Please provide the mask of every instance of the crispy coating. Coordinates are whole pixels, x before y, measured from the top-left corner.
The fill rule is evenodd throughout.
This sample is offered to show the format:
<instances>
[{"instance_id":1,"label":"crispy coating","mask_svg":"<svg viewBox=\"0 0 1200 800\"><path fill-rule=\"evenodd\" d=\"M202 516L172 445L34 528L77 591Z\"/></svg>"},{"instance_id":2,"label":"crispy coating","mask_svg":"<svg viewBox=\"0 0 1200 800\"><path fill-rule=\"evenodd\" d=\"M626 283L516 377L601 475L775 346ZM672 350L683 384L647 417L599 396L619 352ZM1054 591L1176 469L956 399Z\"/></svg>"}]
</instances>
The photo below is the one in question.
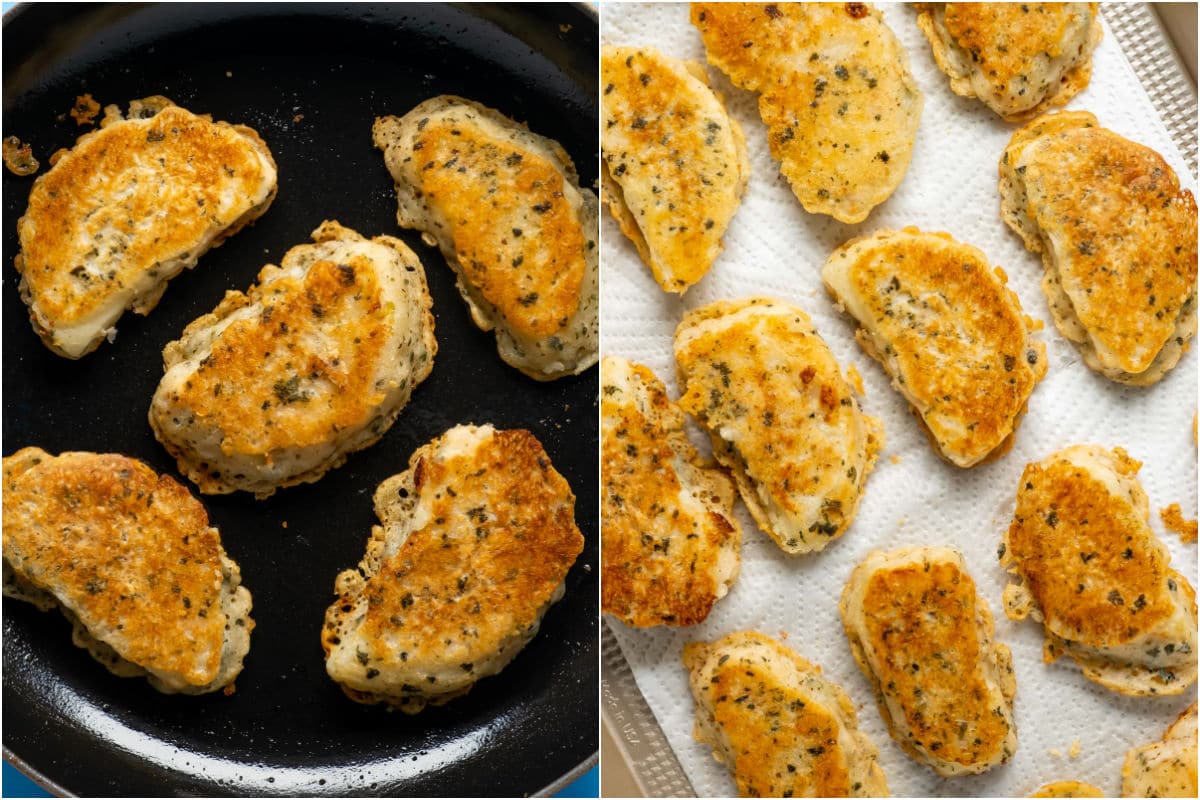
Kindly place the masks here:
<instances>
[{"instance_id":1,"label":"crispy coating","mask_svg":"<svg viewBox=\"0 0 1200 800\"><path fill-rule=\"evenodd\" d=\"M893 193L907 171L924 100L910 73L906 53L876 8L863 3L692 3L691 20L701 33L709 62L727 74L736 86L759 93L759 113L767 128L771 153L801 204L810 213L827 214L844 223L858 223Z\"/></svg>"},{"instance_id":2,"label":"crispy coating","mask_svg":"<svg viewBox=\"0 0 1200 800\"><path fill-rule=\"evenodd\" d=\"M52 156L53 167L34 183L26 212L17 222L21 250L14 262L22 277L19 288L36 331L50 349L69 358L80 358L100 344L126 309L145 315L157 304L169 280L185 268L193 268L202 254L262 215L276 195L276 166L266 145L254 130L194 114L161 97L131 102L129 119L122 120L114 105L100 129L80 137L73 149Z\"/></svg>"},{"instance_id":3,"label":"crispy coating","mask_svg":"<svg viewBox=\"0 0 1200 800\"><path fill-rule=\"evenodd\" d=\"M382 524L374 528L361 565L338 575L335 592L340 596L327 611L322 636L327 672L352 700L363 703L386 703L410 715L466 693L477 680L499 672L536 633L547 608L564 594L566 575L585 543L574 521L574 494L530 432L459 425L415 452L406 471L384 481L375 492L375 508Z\"/></svg>"},{"instance_id":4,"label":"crispy coating","mask_svg":"<svg viewBox=\"0 0 1200 800\"><path fill-rule=\"evenodd\" d=\"M36 173L40 167L40 163L32 152L32 146L21 141L20 137L12 136L3 138L3 160L6 167L11 173L22 177L31 175Z\"/></svg>"},{"instance_id":5,"label":"crispy coating","mask_svg":"<svg viewBox=\"0 0 1200 800\"><path fill-rule=\"evenodd\" d=\"M1189 520L1184 517L1180 506L1177 502L1159 510L1160 517L1166 529L1177 534L1183 543L1193 543L1197 542L1198 521L1194 519Z\"/></svg>"},{"instance_id":6,"label":"crispy coating","mask_svg":"<svg viewBox=\"0 0 1200 800\"><path fill-rule=\"evenodd\" d=\"M1009 647L994 641L994 622L986 601L980 596L959 552L943 547L911 547L888 553L875 550L853 571L845 587L839 608L855 660L875 689L878 708L892 736L909 755L944 777L980 773L1011 760L1018 742L1013 707L1016 686Z\"/></svg>"},{"instance_id":7,"label":"crispy coating","mask_svg":"<svg viewBox=\"0 0 1200 800\"><path fill-rule=\"evenodd\" d=\"M819 668L770 638L756 631L740 631L712 643L692 642L683 649L683 662L690 674L690 684L696 707L695 740L712 747L714 757L730 769L741 797L887 797L888 790L875 745L858 728L853 704L841 688L822 676Z\"/></svg>"},{"instance_id":8,"label":"crispy coating","mask_svg":"<svg viewBox=\"0 0 1200 800\"><path fill-rule=\"evenodd\" d=\"M1007 277L1000 268L993 269L982 252L943 233L924 233L912 227L898 231L884 230L849 241L833 252L821 271L826 289L860 325L855 338L867 353L879 361L920 418L938 454L959 467L970 467L1008 451L1032 390L1047 372L1045 345L1031 337L1039 325L1023 313L1018 296L1007 287Z\"/></svg>"},{"instance_id":9,"label":"crispy coating","mask_svg":"<svg viewBox=\"0 0 1200 800\"><path fill-rule=\"evenodd\" d=\"M709 432L716 459L733 473L741 495L759 526L789 555L820 550L844 533L854 519L866 480L884 443L881 421L863 413L831 352L801 309L766 297L734 301L721 301L687 312L675 333L675 353L683 395L679 404Z\"/></svg>"},{"instance_id":10,"label":"crispy coating","mask_svg":"<svg viewBox=\"0 0 1200 800\"><path fill-rule=\"evenodd\" d=\"M215 311L198 319L164 349L164 375L152 401L149 418L156 437L178 461L180 470L205 493L252 491L262 499L279 488L316 480L345 461L348 453L370 446L386 432L407 403L415 386L429 375L437 349L431 304L423 267L415 254L400 240L383 235L370 240L336 222L326 221L313 234L314 244L296 245L285 254L280 266L267 265L247 293L229 292Z\"/></svg>"},{"instance_id":11,"label":"crispy coating","mask_svg":"<svg viewBox=\"0 0 1200 800\"><path fill-rule=\"evenodd\" d=\"M593 193L580 187L572 160L558 143L534 133L495 110L456 96L438 96L422 103L402 117L378 117L373 128L375 146L384 151L386 165L395 181L399 207L397 218L401 227L421 229L427 243L436 243L458 277L458 287L477 325L484 330L496 330L501 358L537 380L548 380L581 372L598 361L598 201Z\"/></svg>"},{"instance_id":12,"label":"crispy coating","mask_svg":"<svg viewBox=\"0 0 1200 800\"><path fill-rule=\"evenodd\" d=\"M1149 527L1148 499L1135 477L1141 465L1120 448L1111 451L1092 445L1077 445L1026 466L1017 495L1016 512L1001 549L1001 564L1017 577L1003 592L1007 616L1017 620L1031 614L1045 626L1045 660L1052 661L1065 653L1081 665L1085 677L1118 693L1133 695L1178 695L1195 681L1197 674L1197 610L1194 590L1183 576L1170 568L1170 553Z\"/></svg>"},{"instance_id":13,"label":"crispy coating","mask_svg":"<svg viewBox=\"0 0 1200 800\"><path fill-rule=\"evenodd\" d=\"M221 689L236 679L249 646L251 597L240 583L239 567L227 557L203 507L175 480L155 473L141 462L121 455L69 452L56 457L30 446L4 459L3 545L5 569L5 594L32 601L44 610L57 605L76 626L75 640L119 675L145 675L160 692L197 694Z\"/></svg>"},{"instance_id":14,"label":"crispy coating","mask_svg":"<svg viewBox=\"0 0 1200 800\"><path fill-rule=\"evenodd\" d=\"M937 65L950 79L951 90L957 95L977 98L1007 122L1025 121L1053 107L1064 105L1089 84L1091 69L1091 54L1104 35L1096 3L919 3L917 23L930 42Z\"/></svg>"},{"instance_id":15,"label":"crispy coating","mask_svg":"<svg viewBox=\"0 0 1200 800\"><path fill-rule=\"evenodd\" d=\"M1180 188L1178 177L1158 153L1098 126L1097 118L1086 112L1062 112L1039 117L1015 133L1000 162L1001 214L1006 223L1023 238L1028 249L1042 254L1045 271L1042 286L1059 331L1079 348L1088 366L1116 382L1146 386L1160 380L1180 359L1196 329L1197 208L1191 192Z\"/></svg>"},{"instance_id":16,"label":"crispy coating","mask_svg":"<svg viewBox=\"0 0 1200 800\"><path fill-rule=\"evenodd\" d=\"M602 610L633 626L690 625L702 622L737 577L742 530L733 515L734 483L724 471L701 457L686 436L684 412L668 399L665 386L648 368L611 355L601 361L602 572Z\"/></svg>"},{"instance_id":17,"label":"crispy coating","mask_svg":"<svg viewBox=\"0 0 1200 800\"><path fill-rule=\"evenodd\" d=\"M1166 731L1161 741L1149 743L1129 750L1122 768L1122 797L1169 797L1196 798L1198 789L1197 772L1197 703L1193 702Z\"/></svg>"},{"instance_id":18,"label":"crispy coating","mask_svg":"<svg viewBox=\"0 0 1200 800\"><path fill-rule=\"evenodd\" d=\"M671 58L652 48L605 46L601 57L603 124L601 130L605 197L623 232L633 243L663 290L682 294L705 275L722 249L721 239L739 205L751 172L741 126L727 113L721 97L710 88L703 64Z\"/></svg>"},{"instance_id":19,"label":"crispy coating","mask_svg":"<svg viewBox=\"0 0 1200 800\"><path fill-rule=\"evenodd\" d=\"M1088 797L1104 797L1103 792L1095 786L1077 781L1069 780L1048 783L1042 786L1029 797L1038 798L1065 798Z\"/></svg>"}]
</instances>

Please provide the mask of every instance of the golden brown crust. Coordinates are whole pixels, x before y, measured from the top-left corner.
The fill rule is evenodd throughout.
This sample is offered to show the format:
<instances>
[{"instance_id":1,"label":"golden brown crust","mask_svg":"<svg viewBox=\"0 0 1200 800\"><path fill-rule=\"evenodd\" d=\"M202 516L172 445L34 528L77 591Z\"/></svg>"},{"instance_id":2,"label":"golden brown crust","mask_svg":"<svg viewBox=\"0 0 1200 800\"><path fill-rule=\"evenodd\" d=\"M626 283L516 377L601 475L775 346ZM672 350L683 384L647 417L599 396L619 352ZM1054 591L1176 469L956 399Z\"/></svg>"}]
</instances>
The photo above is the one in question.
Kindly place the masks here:
<instances>
[{"instance_id":1,"label":"golden brown crust","mask_svg":"<svg viewBox=\"0 0 1200 800\"><path fill-rule=\"evenodd\" d=\"M366 703L387 702L410 714L463 693L480 677L499 671L536 630L543 612L561 594L561 585L585 542L574 521L574 495L533 435L523 430L499 430L458 427L416 452L410 461L410 470L381 484L374 500L383 526L376 528L361 567L338 577L339 598L327 612L321 640L333 675L353 700Z\"/></svg>"},{"instance_id":2,"label":"golden brown crust","mask_svg":"<svg viewBox=\"0 0 1200 800\"><path fill-rule=\"evenodd\" d=\"M697 705L696 739L714 747L714 756L731 770L741 797L804 797L887 796L887 783L877 761L877 749L859 730L852 703L840 688L822 677L819 669L786 647L755 631L742 631L712 643L694 642L685 646L682 661L690 673L690 686Z\"/></svg>"},{"instance_id":3,"label":"golden brown crust","mask_svg":"<svg viewBox=\"0 0 1200 800\"><path fill-rule=\"evenodd\" d=\"M1009 761L1018 743L1012 703L1016 690L1009 648L993 641L993 618L957 552L944 548L906 548L892 553L873 552L851 573L839 607L855 659L876 690L879 708L892 736L910 756L945 776L978 773Z\"/></svg>"},{"instance_id":4,"label":"golden brown crust","mask_svg":"<svg viewBox=\"0 0 1200 800\"><path fill-rule=\"evenodd\" d=\"M206 511L183 486L167 476L159 476L141 462L121 455L68 452L55 457L35 448L26 448L4 459L4 557L28 581L55 594L93 634L115 648L124 659L153 670L179 675L189 684L200 687L213 681L220 668L227 620L221 605L223 551L218 532L210 526Z\"/></svg>"},{"instance_id":5,"label":"golden brown crust","mask_svg":"<svg viewBox=\"0 0 1200 800\"><path fill-rule=\"evenodd\" d=\"M717 460L732 470L742 496L758 524L789 554L820 550L844 533L854 518L865 482L884 443L881 422L863 413L831 352L802 309L764 297L735 301L720 301L688 312L675 332L675 352L683 394L679 404L709 431Z\"/></svg>"},{"instance_id":6,"label":"golden brown crust","mask_svg":"<svg viewBox=\"0 0 1200 800\"><path fill-rule=\"evenodd\" d=\"M1103 792L1095 786L1077 781L1069 780L1048 783L1042 786L1029 797L1038 798L1064 798L1087 797L1104 797Z\"/></svg>"},{"instance_id":7,"label":"golden brown crust","mask_svg":"<svg viewBox=\"0 0 1200 800\"><path fill-rule=\"evenodd\" d=\"M1091 114L1065 112L1040 118L1014 134L1001 162L1002 217L1025 238L1030 249L1042 252L1047 273L1042 286L1061 333L1079 345L1088 365L1115 381L1144 386L1160 379L1180 358L1195 330L1197 242L1196 233L1197 207L1190 191L1181 189L1177 176L1158 153L1099 126Z\"/></svg>"},{"instance_id":8,"label":"golden brown crust","mask_svg":"<svg viewBox=\"0 0 1200 800\"><path fill-rule=\"evenodd\" d=\"M1170 569L1170 554L1148 526L1148 502L1135 477L1140 465L1119 448L1111 452L1092 446L1075 446L1026 467L1022 476L1015 513L1002 550L1001 563L1019 576L1021 583L1005 590L1006 614L1018 619L1033 611L1045 624L1047 661L1066 653L1082 664L1086 676L1122 694L1179 694L1196 678L1196 595L1182 575Z\"/></svg>"},{"instance_id":9,"label":"golden brown crust","mask_svg":"<svg viewBox=\"0 0 1200 800\"><path fill-rule=\"evenodd\" d=\"M827 289L860 324L858 340L866 351L880 362L923 421L934 445L941 455L958 466L970 467L1007 450L1033 389L1047 371L1045 346L1030 335L1039 325L1025 315L1002 270L992 268L983 252L944 233L924 233L912 227L897 231L885 230L849 241L833 252L821 272Z\"/></svg>"},{"instance_id":10,"label":"golden brown crust","mask_svg":"<svg viewBox=\"0 0 1200 800\"><path fill-rule=\"evenodd\" d=\"M846 223L859 222L892 194L907 170L923 103L921 93L910 73L905 52L877 9L865 4L777 3L692 3L691 20L701 33L709 62L729 75L735 85L759 93L759 113L767 127L770 150L804 208L811 213L824 213Z\"/></svg>"},{"instance_id":11,"label":"golden brown crust","mask_svg":"<svg viewBox=\"0 0 1200 800\"><path fill-rule=\"evenodd\" d=\"M738 206L750 172L741 127L726 111L719 96L710 89L702 65L667 57L654 48L604 46L601 58L603 123L601 133L606 178L605 197L626 236L632 240L663 290L681 293L702 278L722 249L721 239Z\"/></svg>"},{"instance_id":12,"label":"golden brown crust","mask_svg":"<svg viewBox=\"0 0 1200 800\"><path fill-rule=\"evenodd\" d=\"M396 184L399 225L422 230L425 242L437 245L457 276L459 289L477 327L496 332L501 358L536 380L550 380L584 371L598 361L598 201L592 192L579 186L573 162L558 142L536 134L496 110L462 98L448 95L427 99L402 117L378 117L372 135Z\"/></svg>"},{"instance_id":13,"label":"golden brown crust","mask_svg":"<svg viewBox=\"0 0 1200 800\"><path fill-rule=\"evenodd\" d=\"M313 234L314 243L290 248L279 266L267 265L247 293L230 291L213 312L190 323L181 337L164 348L165 374L152 403L149 419L157 437L179 461L181 470L207 494L249 490L264 498L278 487L313 481L344 461L347 453L370 445L386 432L417 385L429 375L437 349L430 298L419 259L402 241L383 235L370 240L332 221L325 221Z\"/></svg>"},{"instance_id":14,"label":"golden brown crust","mask_svg":"<svg viewBox=\"0 0 1200 800\"><path fill-rule=\"evenodd\" d=\"M563 194L564 177L558 168L537 154L505 142L502 154L496 141L475 129L436 119L426 126L414 146L425 161L420 171L420 189L429 201L438 203L451 223L455 250L470 279L484 297L501 312L516 332L528 336L544 336L557 332L576 309L584 273L584 234ZM538 224L530 231L510 224L519 217L527 227L534 219ZM497 192L496 186L505 186L509 191ZM537 216L528 216L526 209L532 209ZM521 265L514 273L514 261Z\"/></svg>"},{"instance_id":15,"label":"golden brown crust","mask_svg":"<svg viewBox=\"0 0 1200 800\"><path fill-rule=\"evenodd\" d=\"M130 120L108 119L101 129L83 135L72 149L56 155L53 168L34 182L25 214L18 221L21 251L15 263L22 276L21 290L38 333L55 352L77 358L94 348L104 336L104 323L128 307L144 315L156 304L166 282L205 251L264 213L275 194L275 165L265 144L253 130L194 114L159 97L132 103Z\"/></svg>"},{"instance_id":16,"label":"golden brown crust","mask_svg":"<svg viewBox=\"0 0 1200 800\"><path fill-rule=\"evenodd\" d=\"M1174 503L1160 510L1160 517L1164 525L1168 530L1177 534L1183 543L1193 543L1197 542L1198 521L1194 519L1186 519L1183 515L1181 507L1178 503Z\"/></svg>"},{"instance_id":17,"label":"golden brown crust","mask_svg":"<svg viewBox=\"0 0 1200 800\"><path fill-rule=\"evenodd\" d=\"M665 387L648 368L609 356L601 362L602 574L602 610L633 626L692 625L703 621L737 576L741 530L732 512L735 485L723 471L701 458L686 436L684 413L668 399Z\"/></svg>"},{"instance_id":18,"label":"golden brown crust","mask_svg":"<svg viewBox=\"0 0 1200 800\"><path fill-rule=\"evenodd\" d=\"M952 90L961 96L977 97L1008 122L1025 121L1053 107L1063 105L1089 84L1092 52L1103 36L1097 3L919 3L918 24L930 42L938 67L950 77Z\"/></svg>"}]
</instances>

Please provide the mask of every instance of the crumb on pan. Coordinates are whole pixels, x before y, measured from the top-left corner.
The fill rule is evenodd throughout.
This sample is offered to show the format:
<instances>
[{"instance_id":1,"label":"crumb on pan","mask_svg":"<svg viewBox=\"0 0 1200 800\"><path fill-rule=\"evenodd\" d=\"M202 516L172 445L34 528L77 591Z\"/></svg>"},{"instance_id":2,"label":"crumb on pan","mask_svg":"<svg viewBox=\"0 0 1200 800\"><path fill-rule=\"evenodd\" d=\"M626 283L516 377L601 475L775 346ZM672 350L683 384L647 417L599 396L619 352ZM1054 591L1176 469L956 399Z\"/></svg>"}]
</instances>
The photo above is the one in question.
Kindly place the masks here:
<instances>
[{"instance_id":1,"label":"crumb on pan","mask_svg":"<svg viewBox=\"0 0 1200 800\"><path fill-rule=\"evenodd\" d=\"M40 166L39 162L32 154L32 149L30 145L23 142L16 136L9 136L3 140L3 160L6 167L13 173L20 176L27 176L36 173Z\"/></svg>"},{"instance_id":2,"label":"crumb on pan","mask_svg":"<svg viewBox=\"0 0 1200 800\"><path fill-rule=\"evenodd\" d=\"M1190 520L1183 517L1180 504L1172 503L1168 507L1160 509L1159 513L1164 526L1169 530L1179 535L1180 540L1185 543L1193 543L1197 541L1198 523L1195 519Z\"/></svg>"},{"instance_id":3,"label":"crumb on pan","mask_svg":"<svg viewBox=\"0 0 1200 800\"><path fill-rule=\"evenodd\" d=\"M91 125L95 125L95 119L99 114L101 110L101 106L93 97L90 93L86 93L77 97L74 104L69 113L70 117L75 120L77 126Z\"/></svg>"}]
</instances>

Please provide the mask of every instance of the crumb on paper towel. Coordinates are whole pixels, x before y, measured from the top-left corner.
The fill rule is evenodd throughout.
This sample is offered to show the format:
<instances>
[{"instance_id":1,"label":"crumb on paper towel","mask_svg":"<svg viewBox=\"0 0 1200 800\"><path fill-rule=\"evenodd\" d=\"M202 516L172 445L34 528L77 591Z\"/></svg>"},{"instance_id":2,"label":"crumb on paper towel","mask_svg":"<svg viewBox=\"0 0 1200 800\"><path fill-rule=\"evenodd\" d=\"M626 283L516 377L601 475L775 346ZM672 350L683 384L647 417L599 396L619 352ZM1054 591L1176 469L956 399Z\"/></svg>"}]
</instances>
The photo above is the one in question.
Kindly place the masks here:
<instances>
[{"instance_id":1,"label":"crumb on paper towel","mask_svg":"<svg viewBox=\"0 0 1200 800\"><path fill-rule=\"evenodd\" d=\"M1074 759L1080 755L1081 751L1081 744L1079 739L1075 739L1070 746L1067 753L1069 758Z\"/></svg>"},{"instance_id":2,"label":"crumb on paper towel","mask_svg":"<svg viewBox=\"0 0 1200 800\"><path fill-rule=\"evenodd\" d=\"M890 458L891 463L896 464L901 463L901 456L897 454L893 454Z\"/></svg>"},{"instance_id":3,"label":"crumb on paper towel","mask_svg":"<svg viewBox=\"0 0 1200 800\"><path fill-rule=\"evenodd\" d=\"M846 371L846 376L847 380L852 386L859 397L865 397L865 391L861 375L854 364L850 364Z\"/></svg>"},{"instance_id":4,"label":"crumb on paper towel","mask_svg":"<svg viewBox=\"0 0 1200 800\"><path fill-rule=\"evenodd\" d=\"M6 167L13 173L20 176L27 176L36 173L40 166L39 162L32 154L31 145L25 143L15 136L4 137L3 144L3 160Z\"/></svg>"},{"instance_id":5,"label":"crumb on paper towel","mask_svg":"<svg viewBox=\"0 0 1200 800\"><path fill-rule=\"evenodd\" d=\"M1049 748L1047 752L1050 755L1055 758L1062 758L1062 751L1058 748Z\"/></svg>"},{"instance_id":6,"label":"crumb on paper towel","mask_svg":"<svg viewBox=\"0 0 1200 800\"><path fill-rule=\"evenodd\" d=\"M1183 516L1180 504L1173 503L1159 511L1160 517L1165 527L1178 535L1181 541L1185 543L1193 543L1197 541L1198 524L1197 520L1188 520Z\"/></svg>"},{"instance_id":7,"label":"crumb on paper towel","mask_svg":"<svg viewBox=\"0 0 1200 800\"><path fill-rule=\"evenodd\" d=\"M100 105L89 92L76 97L74 105L68 114L75 120L77 126L91 125L95 125L95 119L99 114L101 109Z\"/></svg>"}]
</instances>

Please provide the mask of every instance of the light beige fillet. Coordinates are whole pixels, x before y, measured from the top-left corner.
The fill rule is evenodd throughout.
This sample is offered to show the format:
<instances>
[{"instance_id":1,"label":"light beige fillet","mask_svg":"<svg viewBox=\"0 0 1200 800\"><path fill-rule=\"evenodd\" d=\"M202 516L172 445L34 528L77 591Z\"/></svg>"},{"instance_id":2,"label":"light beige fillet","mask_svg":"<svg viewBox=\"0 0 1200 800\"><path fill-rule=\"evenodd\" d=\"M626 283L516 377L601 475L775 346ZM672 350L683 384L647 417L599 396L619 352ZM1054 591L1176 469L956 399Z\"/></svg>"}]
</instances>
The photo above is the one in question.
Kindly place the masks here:
<instances>
[{"instance_id":1,"label":"light beige fillet","mask_svg":"<svg viewBox=\"0 0 1200 800\"><path fill-rule=\"evenodd\" d=\"M544 381L580 373L598 362L598 200L592 191L581 188L573 162L559 143L539 135L493 109L463 98L446 95L428 99L401 117L387 116L376 119L372 135L396 184L399 226L420 230L426 243L437 246L457 276L457 285L477 327L495 332L501 359L530 377Z\"/></svg>"},{"instance_id":2,"label":"light beige fillet","mask_svg":"<svg viewBox=\"0 0 1200 800\"><path fill-rule=\"evenodd\" d=\"M1001 216L1033 252L1041 253L1045 271L1042 287L1058 330L1078 348L1087 366L1115 382L1140 386L1154 384L1178 363L1196 329L1197 208L1191 191L1181 189L1177 175L1157 152L1100 127L1096 118L1088 112L1060 112L1041 116L1015 132L1000 161Z\"/></svg>"},{"instance_id":3,"label":"light beige fillet","mask_svg":"<svg viewBox=\"0 0 1200 800\"><path fill-rule=\"evenodd\" d=\"M876 7L861 3L692 3L691 20L701 34L709 63L724 71L736 86L759 94L759 113L767 129L770 151L805 211L829 215L844 223L860 223L877 206L893 194L908 168L924 100L909 70L906 53Z\"/></svg>"},{"instance_id":4,"label":"light beige fillet","mask_svg":"<svg viewBox=\"0 0 1200 800\"><path fill-rule=\"evenodd\" d=\"M247 293L230 291L213 312L195 320L164 351L164 374L152 400L148 418L157 438L178 461L179 469L205 493L253 492L262 499L279 488L315 481L345 461L348 454L372 445L387 431L408 402L414 388L430 374L437 349L430 298L421 261L402 241L385 235L370 239L329 220L313 232L313 243L293 246L278 265L267 265Z\"/></svg>"},{"instance_id":5,"label":"light beige fillet","mask_svg":"<svg viewBox=\"0 0 1200 800\"><path fill-rule=\"evenodd\" d=\"M1197 798L1197 703L1193 702L1166 731L1162 740L1137 747L1128 751L1122 770L1122 797L1170 797Z\"/></svg>"},{"instance_id":6,"label":"light beige fillet","mask_svg":"<svg viewBox=\"0 0 1200 800\"><path fill-rule=\"evenodd\" d=\"M171 278L196 265L201 255L264 214L276 194L276 167L268 147L253 129L197 115L159 96L131 102L128 119L122 119L117 106L109 106L101 128L80 137L74 147L51 157L52 168L34 182L25 214L17 221L20 251L13 262L21 276L19 291L28 308L34 329L52 351L69 358L80 358L114 335L116 322L127 309L145 315L156 306Z\"/></svg>"},{"instance_id":7,"label":"light beige fillet","mask_svg":"<svg viewBox=\"0 0 1200 800\"><path fill-rule=\"evenodd\" d=\"M3 594L27 601L46 611L57 606L74 625L73 641L120 677L144 676L154 688L165 693L201 694L222 689L230 693L250 646L252 596L240 583L240 567L227 556L202 505L171 477L158 475L141 462L121 455L68 451L56 457L31 446L3 459Z\"/></svg>"},{"instance_id":8,"label":"light beige fillet","mask_svg":"<svg viewBox=\"0 0 1200 800\"><path fill-rule=\"evenodd\" d=\"M681 294L705 275L722 249L721 241L745 191L750 170L741 126L727 113L721 97L710 88L703 64L671 58L651 47L605 47L601 51L603 176L605 199L620 226L664 290Z\"/></svg>"},{"instance_id":9,"label":"light beige fillet","mask_svg":"<svg viewBox=\"0 0 1200 800\"><path fill-rule=\"evenodd\" d=\"M649 369L612 355L601 360L602 569L601 574L602 610L633 626L692 625L702 622L736 579L740 566L741 529L733 514L734 483L722 469L701 457L686 435L684 412L668 398L665 386Z\"/></svg>"},{"instance_id":10,"label":"light beige fillet","mask_svg":"<svg viewBox=\"0 0 1200 800\"><path fill-rule=\"evenodd\" d=\"M1197 609L1195 591L1181 574L1170 568L1170 553L1149 526L1148 498L1135 477L1141 465L1120 448L1110 451L1094 445L1075 445L1026 467L1018 491L1014 518L1001 549L1001 562L1014 576L1004 592L1005 612L1012 620L1031 615L1044 625L1046 662L1067 654L1079 664L1086 678L1124 695L1177 695L1185 692L1197 679Z\"/></svg>"},{"instance_id":11,"label":"light beige fillet","mask_svg":"<svg viewBox=\"0 0 1200 800\"><path fill-rule=\"evenodd\" d=\"M533 435L523 430L496 430L490 426L457 426L412 454L409 469L382 482L373 497L381 524L373 529L362 564L338 575L335 587L338 597L327 611L321 637L327 672L351 699L361 703L385 703L410 715L465 694L478 680L500 672L537 633L544 613L564 595L566 574L585 544L574 520L574 495Z\"/></svg>"},{"instance_id":12,"label":"light beige fillet","mask_svg":"<svg viewBox=\"0 0 1200 800\"><path fill-rule=\"evenodd\" d=\"M938 454L959 467L970 467L1008 451L1033 389L1047 371L1046 347L1031 334L1042 326L1024 314L1018 296L1007 287L1007 276L998 268L993 269L983 252L944 233L925 233L910 227L898 231L884 230L849 241L833 252L822 269L824 285L840 306L860 324L855 338L867 353L878 360L919 418Z\"/></svg>"},{"instance_id":13,"label":"light beige fillet","mask_svg":"<svg viewBox=\"0 0 1200 800\"><path fill-rule=\"evenodd\" d=\"M981 773L1010 760L1018 747L1013 705L1016 683L1009 647L994 640L994 622L986 600L979 595L960 553L946 547L910 547L890 552L873 551L854 569L843 591L839 609L855 660L875 689L877 706L892 736L908 755L945 777Z\"/></svg>"},{"instance_id":14,"label":"light beige fillet","mask_svg":"<svg viewBox=\"0 0 1200 800\"><path fill-rule=\"evenodd\" d=\"M713 756L730 770L742 797L876 797L889 796L876 745L858 729L854 706L843 690L823 676L820 669L789 649L756 631L739 631L714 642L692 642L684 647L683 657L696 707L694 739L713 748Z\"/></svg>"},{"instance_id":15,"label":"light beige fillet","mask_svg":"<svg viewBox=\"0 0 1200 800\"><path fill-rule=\"evenodd\" d=\"M951 90L959 96L977 98L1006 121L1019 122L1067 102L1089 85L1092 53L1104 35L1097 3L919 3L917 22L930 43L936 64L950 79Z\"/></svg>"},{"instance_id":16,"label":"light beige fillet","mask_svg":"<svg viewBox=\"0 0 1200 800\"><path fill-rule=\"evenodd\" d=\"M710 434L716 459L732 472L741 495L756 522L784 552L793 555L821 550L847 530L854 518L870 471L884 442L882 422L863 413L831 352L802 309L776 300L761 297L735 301L721 301L689 311L676 329L674 347L682 396L679 404Z\"/></svg>"}]
</instances>

